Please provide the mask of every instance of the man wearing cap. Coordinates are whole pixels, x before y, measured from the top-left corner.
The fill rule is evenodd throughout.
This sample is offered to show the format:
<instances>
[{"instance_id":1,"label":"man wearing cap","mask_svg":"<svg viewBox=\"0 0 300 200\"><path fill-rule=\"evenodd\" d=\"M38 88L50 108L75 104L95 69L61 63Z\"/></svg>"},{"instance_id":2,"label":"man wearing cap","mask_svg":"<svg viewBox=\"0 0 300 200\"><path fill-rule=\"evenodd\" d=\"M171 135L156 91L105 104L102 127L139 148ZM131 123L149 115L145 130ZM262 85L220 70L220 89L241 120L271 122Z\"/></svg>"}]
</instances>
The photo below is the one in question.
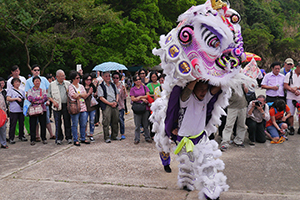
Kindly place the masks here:
<instances>
[{"instance_id":1,"label":"man wearing cap","mask_svg":"<svg viewBox=\"0 0 300 200\"><path fill-rule=\"evenodd\" d=\"M281 68L280 73L284 75L284 76L294 68L294 62L292 58L287 58L284 63L284 66L285 67Z\"/></svg>"},{"instance_id":2,"label":"man wearing cap","mask_svg":"<svg viewBox=\"0 0 300 200\"><path fill-rule=\"evenodd\" d=\"M284 87L287 91L286 101L291 113L291 117L288 118L289 129L290 131L290 135L292 135L294 134L294 130L293 125L294 121L295 107L300 101L300 63L297 63L296 68L295 70L291 70L290 72L286 74L284 82ZM298 129L298 134L300 134L300 129Z\"/></svg>"}]
</instances>

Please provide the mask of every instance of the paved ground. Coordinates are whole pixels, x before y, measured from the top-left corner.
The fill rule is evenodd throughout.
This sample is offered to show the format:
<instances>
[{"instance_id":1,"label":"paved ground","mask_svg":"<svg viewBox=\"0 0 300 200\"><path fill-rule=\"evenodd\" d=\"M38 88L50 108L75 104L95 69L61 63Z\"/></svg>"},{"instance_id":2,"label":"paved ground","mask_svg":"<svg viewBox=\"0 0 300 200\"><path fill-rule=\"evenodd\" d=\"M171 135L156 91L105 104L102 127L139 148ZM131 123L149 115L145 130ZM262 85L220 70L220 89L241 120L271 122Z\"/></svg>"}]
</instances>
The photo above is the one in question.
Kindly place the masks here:
<instances>
[{"instance_id":1,"label":"paved ground","mask_svg":"<svg viewBox=\"0 0 300 200\"><path fill-rule=\"evenodd\" d=\"M132 111L126 118L126 139L121 141L113 141L110 145L103 142L102 125L96 128L96 141L90 145L77 146L64 144L60 146L55 145L53 140L48 140L47 146L41 143L31 146L29 142L18 142L14 145L10 145L8 150L0 149L0 186L1 190L0 199L129 199L161 199L184 200L197 199L197 191L187 192L179 189L176 184L177 180L178 164L173 153L171 163L172 173L168 174L164 171L154 144L146 143L141 136L141 144L133 145L134 129ZM299 171L300 149L299 145L300 135L289 136L289 140L281 144L258 144L254 147L250 147L246 142L246 148L242 149L233 146L220 157L225 162L226 168L224 172L228 178L227 182L230 186L229 191L222 194L220 199L227 200L253 200L260 199L267 200L300 199Z\"/></svg>"}]
</instances>

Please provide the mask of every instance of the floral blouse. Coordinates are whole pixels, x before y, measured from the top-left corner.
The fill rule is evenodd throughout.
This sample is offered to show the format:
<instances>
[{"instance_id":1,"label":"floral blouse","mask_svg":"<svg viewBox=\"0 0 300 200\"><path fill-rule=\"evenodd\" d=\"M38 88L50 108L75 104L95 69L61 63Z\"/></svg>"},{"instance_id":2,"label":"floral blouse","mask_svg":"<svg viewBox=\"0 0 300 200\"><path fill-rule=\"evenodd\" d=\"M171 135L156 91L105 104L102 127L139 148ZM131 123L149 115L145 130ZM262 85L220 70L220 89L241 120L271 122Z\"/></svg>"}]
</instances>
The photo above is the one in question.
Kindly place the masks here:
<instances>
[{"instance_id":1,"label":"floral blouse","mask_svg":"<svg viewBox=\"0 0 300 200\"><path fill-rule=\"evenodd\" d=\"M27 100L30 101L33 106L40 105L42 106L44 112L45 110L46 112L46 108L45 103L48 99L46 90L39 88L40 89L35 89L34 87L30 89L29 89L27 93Z\"/></svg>"}]
</instances>

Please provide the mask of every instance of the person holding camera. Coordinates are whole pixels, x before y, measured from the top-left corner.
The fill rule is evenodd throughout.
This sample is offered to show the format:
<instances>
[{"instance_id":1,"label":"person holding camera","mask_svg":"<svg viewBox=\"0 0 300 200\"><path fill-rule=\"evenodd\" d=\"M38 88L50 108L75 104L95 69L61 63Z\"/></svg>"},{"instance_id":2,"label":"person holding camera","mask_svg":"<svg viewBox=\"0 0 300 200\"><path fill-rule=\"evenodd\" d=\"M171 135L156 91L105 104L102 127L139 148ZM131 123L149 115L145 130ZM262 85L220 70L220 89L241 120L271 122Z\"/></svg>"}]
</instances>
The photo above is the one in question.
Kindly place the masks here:
<instances>
[{"instance_id":1,"label":"person holding camera","mask_svg":"<svg viewBox=\"0 0 300 200\"><path fill-rule=\"evenodd\" d=\"M11 144L15 144L14 137L15 139L15 134L16 124L18 120L19 122L19 137L20 141L27 141L27 139L24 135L24 122L23 107L23 103L25 99L25 94L24 90L20 89L19 88L21 84L21 80L18 78L14 78L10 81L13 86L13 88L8 90L7 95L7 101L9 102L10 112L9 116L10 116L9 138L9 143Z\"/></svg>"},{"instance_id":2,"label":"person holding camera","mask_svg":"<svg viewBox=\"0 0 300 200\"><path fill-rule=\"evenodd\" d=\"M260 143L264 143L266 141L265 132L264 133L265 127L265 121L268 121L270 118L269 110L269 106L266 103L266 97L263 95L259 95L256 100L251 101L248 106L247 113L246 125L248 126L249 140L250 140L249 145L254 146L256 142Z\"/></svg>"}]
</instances>

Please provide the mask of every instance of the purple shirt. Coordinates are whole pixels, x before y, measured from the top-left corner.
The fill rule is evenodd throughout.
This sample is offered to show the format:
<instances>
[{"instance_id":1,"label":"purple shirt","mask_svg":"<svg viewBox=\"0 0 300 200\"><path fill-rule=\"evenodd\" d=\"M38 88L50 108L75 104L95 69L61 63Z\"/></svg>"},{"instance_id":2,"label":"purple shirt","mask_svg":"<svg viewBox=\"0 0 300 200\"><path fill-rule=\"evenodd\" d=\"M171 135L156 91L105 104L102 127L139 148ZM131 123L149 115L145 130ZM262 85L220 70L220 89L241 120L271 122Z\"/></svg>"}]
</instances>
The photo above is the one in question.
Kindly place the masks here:
<instances>
[{"instance_id":1,"label":"purple shirt","mask_svg":"<svg viewBox=\"0 0 300 200\"><path fill-rule=\"evenodd\" d=\"M284 85L283 87L285 76L279 73L277 76L272 73L274 72L269 72L271 73L266 74L262 81L261 85L270 86L277 86L280 88L277 90L268 89L266 90L266 94L267 96L276 97L278 96L283 97L284 95Z\"/></svg>"},{"instance_id":2,"label":"purple shirt","mask_svg":"<svg viewBox=\"0 0 300 200\"><path fill-rule=\"evenodd\" d=\"M48 100L47 93L45 89L42 89L40 88L36 90L33 86L33 88L29 89L27 95L27 99L33 106L38 105L40 104L42 107L44 112L46 111L46 107L44 103Z\"/></svg>"},{"instance_id":3,"label":"purple shirt","mask_svg":"<svg viewBox=\"0 0 300 200\"><path fill-rule=\"evenodd\" d=\"M149 88L143 85L141 85L139 89L135 86L131 88L130 92L130 96L138 97L139 96L145 96L148 91L149 93ZM141 100L137 102L141 103L143 101ZM148 110L149 110L148 106L147 109Z\"/></svg>"},{"instance_id":4,"label":"purple shirt","mask_svg":"<svg viewBox=\"0 0 300 200\"><path fill-rule=\"evenodd\" d=\"M18 97L22 99L25 99L25 93L24 91L20 89L18 91L23 95L21 95L18 93L13 89L9 89L7 92L7 96L11 97L12 98L18 98ZM9 105L10 111L10 112L15 113L23 112L23 108L21 108L19 104L15 101L9 102L10 106Z\"/></svg>"}]
</instances>

